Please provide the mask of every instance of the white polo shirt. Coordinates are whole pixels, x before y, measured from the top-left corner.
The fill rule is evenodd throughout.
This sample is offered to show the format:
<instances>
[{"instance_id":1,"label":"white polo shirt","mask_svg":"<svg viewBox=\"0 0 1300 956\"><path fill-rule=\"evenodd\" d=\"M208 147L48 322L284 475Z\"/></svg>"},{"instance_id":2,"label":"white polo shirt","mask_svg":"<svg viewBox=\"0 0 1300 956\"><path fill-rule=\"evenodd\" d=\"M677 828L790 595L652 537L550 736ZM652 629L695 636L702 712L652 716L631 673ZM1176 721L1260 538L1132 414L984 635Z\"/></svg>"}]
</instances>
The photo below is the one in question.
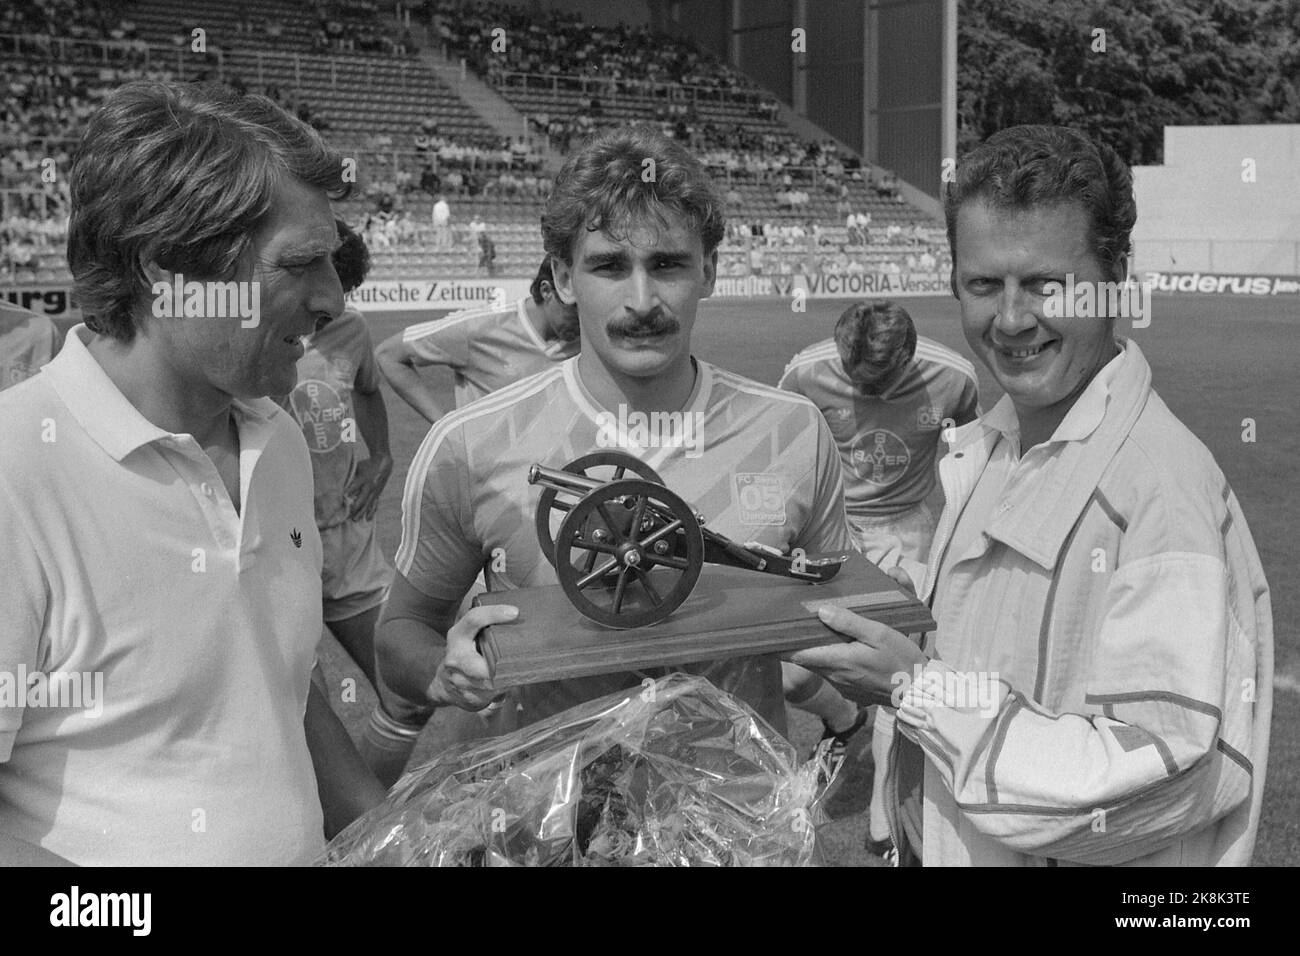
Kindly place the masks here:
<instances>
[{"instance_id":1,"label":"white polo shirt","mask_svg":"<svg viewBox=\"0 0 1300 956\"><path fill-rule=\"evenodd\" d=\"M86 349L91 332L78 325L57 357L37 376L0 394L0 704L0 831L41 846L83 865L282 864L307 862L323 847L322 814L303 724L310 674L321 629L321 546L314 519L310 457L298 425L269 399L233 403L240 439L241 510L237 513L213 464L191 436L167 433L147 421L124 397Z\"/></svg>"}]
</instances>

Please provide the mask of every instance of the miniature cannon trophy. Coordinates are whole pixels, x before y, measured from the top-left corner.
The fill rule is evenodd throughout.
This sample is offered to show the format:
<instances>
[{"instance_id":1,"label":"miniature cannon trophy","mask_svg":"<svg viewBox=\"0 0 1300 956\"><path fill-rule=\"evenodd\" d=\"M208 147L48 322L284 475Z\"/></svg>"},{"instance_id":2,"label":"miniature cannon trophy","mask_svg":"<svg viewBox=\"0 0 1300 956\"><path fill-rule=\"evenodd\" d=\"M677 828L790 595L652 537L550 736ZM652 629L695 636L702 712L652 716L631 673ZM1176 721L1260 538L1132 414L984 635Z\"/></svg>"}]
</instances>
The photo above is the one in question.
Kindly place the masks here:
<instances>
[{"instance_id":1,"label":"miniature cannon trophy","mask_svg":"<svg viewBox=\"0 0 1300 956\"><path fill-rule=\"evenodd\" d=\"M691 595L705 564L731 566L818 583L833 579L852 552L823 557L787 555L759 543L741 545L705 527L706 519L665 486L657 474L633 457L617 452L599 452L577 459L560 471L532 465L527 482L544 486L536 514L536 532L543 552L557 572L561 587L580 614L607 627L624 629L652 625L664 620ZM614 480L602 481L587 476L587 470L597 466L613 466ZM549 533L552 511L566 512L554 541ZM566 501L562 494L577 498L576 502Z\"/></svg>"},{"instance_id":2,"label":"miniature cannon trophy","mask_svg":"<svg viewBox=\"0 0 1300 956\"><path fill-rule=\"evenodd\" d=\"M539 547L555 569L559 585L480 594L475 604L512 604L521 610L515 622L485 628L479 642L498 686L801 649L843 639L820 622L815 609L825 602L847 607L905 632L932 630L934 623L926 607L902 590L890 577L853 551L828 555L784 554L763 544L738 543L706 527L706 518L670 489L649 466L622 452L602 451L580 457L558 470L533 464L527 482L542 487L534 520ZM553 536L552 529L557 514L563 515ZM592 474L613 471L608 478Z\"/></svg>"}]
</instances>

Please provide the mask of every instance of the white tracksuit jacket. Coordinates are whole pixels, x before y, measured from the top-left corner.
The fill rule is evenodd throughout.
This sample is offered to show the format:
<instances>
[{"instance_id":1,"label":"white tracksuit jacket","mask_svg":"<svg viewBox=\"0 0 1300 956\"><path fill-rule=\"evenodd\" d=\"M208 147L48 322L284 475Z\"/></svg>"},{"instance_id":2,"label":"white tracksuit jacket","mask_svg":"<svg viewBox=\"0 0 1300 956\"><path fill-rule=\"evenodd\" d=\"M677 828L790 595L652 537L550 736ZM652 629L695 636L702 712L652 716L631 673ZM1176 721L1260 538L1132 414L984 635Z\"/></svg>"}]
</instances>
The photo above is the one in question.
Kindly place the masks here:
<instances>
[{"instance_id":1,"label":"white tracksuit jacket","mask_svg":"<svg viewBox=\"0 0 1300 956\"><path fill-rule=\"evenodd\" d=\"M1264 786L1272 698L1273 636L1268 588L1242 510L1209 452L1152 390L1150 367L1131 340L1109 386L1104 416L1085 439L1058 443L1030 483L1012 477L984 530L964 555L945 554L953 529L1002 433L977 420L959 429L939 469L947 501L933 545L922 597L928 600L944 567L944 587L932 603L938 625L927 649L934 658L906 696L924 715L913 728L902 720L886 778L896 838L921 807L924 865L1246 865L1252 856ZM938 681L987 680L997 674L985 708L949 693L949 706L938 702ZM905 800L924 767L924 800Z\"/></svg>"}]
</instances>

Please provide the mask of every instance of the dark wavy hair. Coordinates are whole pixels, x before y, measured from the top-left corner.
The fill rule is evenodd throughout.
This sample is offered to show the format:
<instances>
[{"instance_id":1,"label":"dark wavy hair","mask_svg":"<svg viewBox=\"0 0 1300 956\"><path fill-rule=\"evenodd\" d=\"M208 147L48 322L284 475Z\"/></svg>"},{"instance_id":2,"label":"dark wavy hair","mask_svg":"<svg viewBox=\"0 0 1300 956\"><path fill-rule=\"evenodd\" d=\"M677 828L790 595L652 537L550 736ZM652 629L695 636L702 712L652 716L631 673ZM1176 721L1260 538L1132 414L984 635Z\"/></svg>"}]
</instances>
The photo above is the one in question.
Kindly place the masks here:
<instances>
[{"instance_id":1,"label":"dark wavy hair","mask_svg":"<svg viewBox=\"0 0 1300 956\"><path fill-rule=\"evenodd\" d=\"M344 221L336 218L336 230L341 243L331 257L344 294L349 293L363 284L371 266L371 260L368 248L363 238Z\"/></svg>"},{"instance_id":2,"label":"dark wavy hair","mask_svg":"<svg viewBox=\"0 0 1300 956\"><path fill-rule=\"evenodd\" d=\"M530 295L536 304L542 305L544 301L542 286L543 282L550 284L553 290L555 286L551 257L548 255L543 258L537 273L530 286Z\"/></svg>"},{"instance_id":3,"label":"dark wavy hair","mask_svg":"<svg viewBox=\"0 0 1300 956\"><path fill-rule=\"evenodd\" d=\"M127 84L110 95L90 120L74 156L70 173L71 209L68 238L68 260L86 324L98 333L129 343L137 330L133 313L152 287L143 267L149 262L199 280L231 279L256 227L270 209L276 184L287 175L324 191L332 199L346 198L352 188L343 179L342 158L329 150L315 131L263 96L237 94L221 86L143 81Z\"/></svg>"},{"instance_id":4,"label":"dark wavy hair","mask_svg":"<svg viewBox=\"0 0 1300 956\"><path fill-rule=\"evenodd\" d=\"M958 210L968 201L982 201L997 209L1021 211L1036 207L1076 203L1083 207L1089 219L1088 246L1104 269L1117 281L1124 274L1136 213L1132 174L1128 166L1111 147L1067 126L1023 125L998 131L958 161L955 181L947 184L943 198L948 239L954 263L956 259L955 231Z\"/></svg>"},{"instance_id":5,"label":"dark wavy hair","mask_svg":"<svg viewBox=\"0 0 1300 956\"><path fill-rule=\"evenodd\" d=\"M636 224L652 220L667 226L667 212L677 212L700 237L706 258L717 248L725 233L724 205L702 164L681 145L652 130L638 127L611 130L593 137L569 157L556 178L541 220L545 252L571 265L573 248L582 230L604 232L621 241Z\"/></svg>"},{"instance_id":6,"label":"dark wavy hair","mask_svg":"<svg viewBox=\"0 0 1300 956\"><path fill-rule=\"evenodd\" d=\"M913 320L905 309L890 300L856 302L839 317L834 332L834 342L847 371L851 376L856 368L865 363L880 381L884 381L913 359L917 342L917 335Z\"/></svg>"}]
</instances>

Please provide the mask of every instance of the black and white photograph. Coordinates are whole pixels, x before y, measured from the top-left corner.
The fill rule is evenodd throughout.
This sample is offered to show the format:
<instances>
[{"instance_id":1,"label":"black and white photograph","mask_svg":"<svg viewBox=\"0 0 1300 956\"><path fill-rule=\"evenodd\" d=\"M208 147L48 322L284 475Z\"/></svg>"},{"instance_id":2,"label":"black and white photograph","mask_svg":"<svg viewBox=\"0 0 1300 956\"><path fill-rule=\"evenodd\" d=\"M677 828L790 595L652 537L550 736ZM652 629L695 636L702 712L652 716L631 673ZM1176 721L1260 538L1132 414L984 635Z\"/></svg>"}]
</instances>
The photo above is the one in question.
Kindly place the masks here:
<instances>
[{"instance_id":1,"label":"black and white photograph","mask_svg":"<svg viewBox=\"0 0 1300 956\"><path fill-rule=\"evenodd\" d=\"M0 36L0 867L88 869L84 878L44 874L19 923L166 938L166 884L217 868L311 867L313 903L348 868L540 867L857 868L885 892L904 892L898 868L1129 868L1090 882L1088 925L1113 938L1162 927L1228 934L1263 925L1246 882L1201 870L1300 864L1300 479L1300 0L2 0ZM1048 895L1064 874L1016 883ZM976 907L988 881L961 879Z\"/></svg>"}]
</instances>

